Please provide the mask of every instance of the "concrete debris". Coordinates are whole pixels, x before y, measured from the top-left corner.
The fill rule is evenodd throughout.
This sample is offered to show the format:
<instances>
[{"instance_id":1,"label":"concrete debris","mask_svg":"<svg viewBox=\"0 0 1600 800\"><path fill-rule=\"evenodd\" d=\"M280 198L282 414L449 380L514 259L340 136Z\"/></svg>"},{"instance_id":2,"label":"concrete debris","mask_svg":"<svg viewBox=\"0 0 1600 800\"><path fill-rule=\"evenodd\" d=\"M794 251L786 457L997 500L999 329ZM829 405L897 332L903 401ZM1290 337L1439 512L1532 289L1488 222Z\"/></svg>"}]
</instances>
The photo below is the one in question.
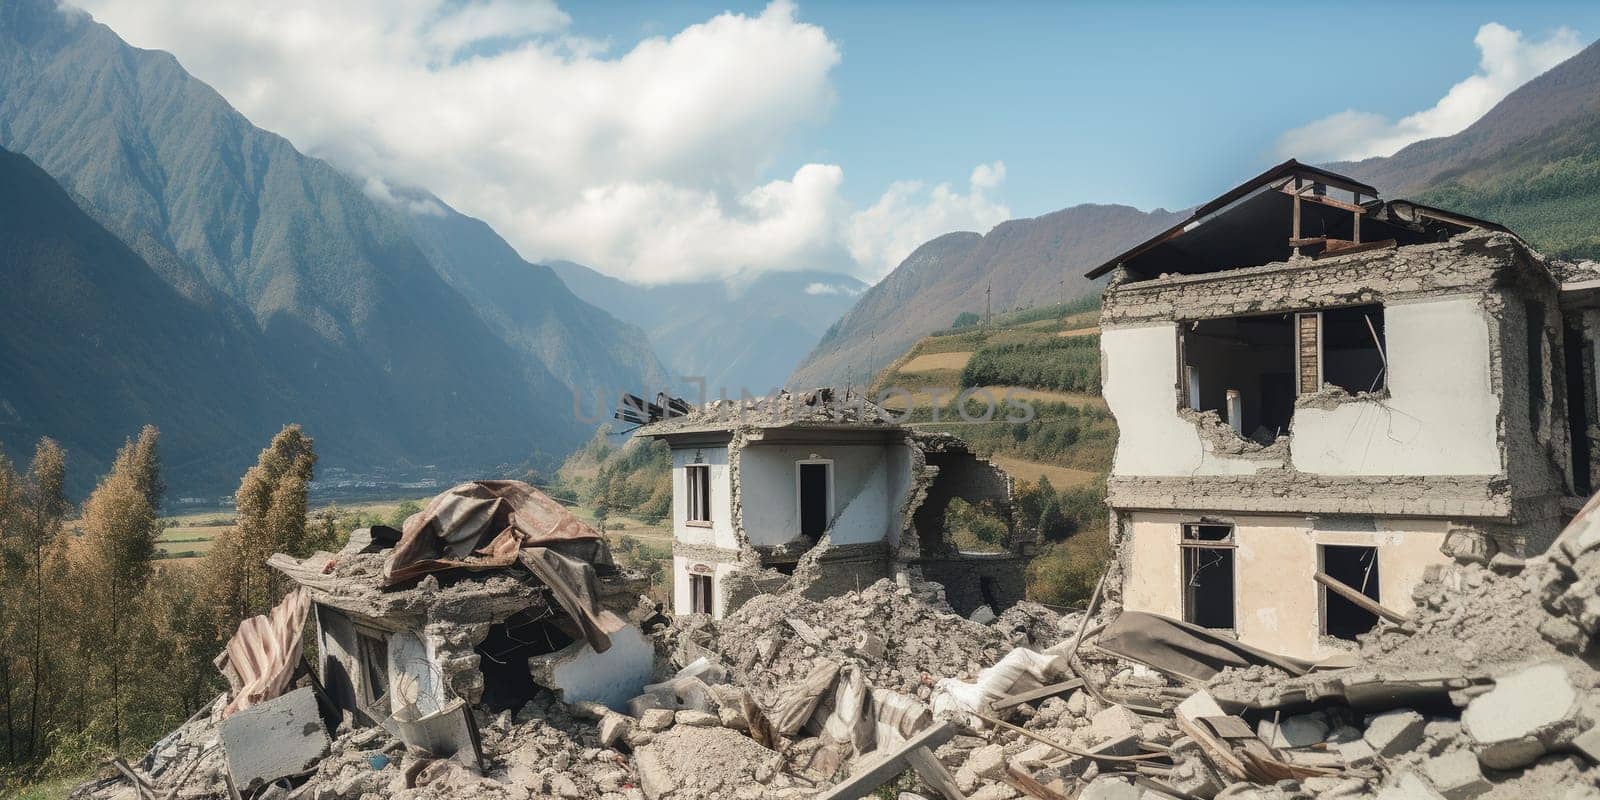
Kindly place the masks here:
<instances>
[{"instance_id":1,"label":"concrete debris","mask_svg":"<svg viewBox=\"0 0 1600 800\"><path fill-rule=\"evenodd\" d=\"M243 770L236 757L265 758L270 752L224 732L283 702L311 697L310 686L220 721L225 696L127 768L144 786L120 777L83 786L78 797L136 800L140 790L176 800L228 797L230 768L239 790L272 783L263 795L334 800L370 797L631 800L856 798L864 795L974 799L1071 798L1302 800L1501 800L1530 797L1600 800L1600 672L1594 665L1596 621L1589 597L1600 576L1600 537L1572 528L1545 557L1449 565L1425 576L1403 625L1382 626L1359 638L1349 666L1294 675L1265 664L1224 670L1206 684L1164 673L1156 662L1134 664L1095 645L1117 606L1064 621L1040 605L1018 604L985 625L953 612L936 583L885 580L820 601L796 593L755 595L724 620L679 616L649 635L658 659L654 679L617 707L563 700L558 689L528 682L529 701L509 710L455 698L429 715L467 710L483 758L449 757L448 747L402 740L392 718L373 725L348 712L327 739L320 720L275 744L322 740L302 769ZM1557 622L1571 625L1559 642L1547 636ZM1070 656L1059 644L1086 630ZM497 696L492 678L482 696Z\"/></svg>"}]
</instances>

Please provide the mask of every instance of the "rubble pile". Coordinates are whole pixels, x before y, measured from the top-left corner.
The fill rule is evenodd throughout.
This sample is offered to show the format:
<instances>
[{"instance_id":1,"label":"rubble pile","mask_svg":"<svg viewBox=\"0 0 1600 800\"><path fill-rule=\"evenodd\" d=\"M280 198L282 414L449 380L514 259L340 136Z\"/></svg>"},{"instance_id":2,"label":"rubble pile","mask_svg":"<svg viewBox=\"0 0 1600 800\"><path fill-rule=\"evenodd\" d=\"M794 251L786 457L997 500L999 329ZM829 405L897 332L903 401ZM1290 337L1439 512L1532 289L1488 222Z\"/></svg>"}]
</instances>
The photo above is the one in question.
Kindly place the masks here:
<instances>
[{"instance_id":1,"label":"rubble pile","mask_svg":"<svg viewBox=\"0 0 1600 800\"><path fill-rule=\"evenodd\" d=\"M322 746L305 765L299 743L264 760L228 738L227 696L156 745L144 760L79 789L77 796L116 800L268 797L349 800L377 797L635 800L855 798L906 789L901 798L1084 800L1505 800L1536 797L1600 800L1600 515L1585 509L1545 556L1434 568L1415 588L1416 607L1362 636L1342 668L1320 668L1247 648L1186 623L1107 607L1063 618L1036 603L965 619L951 611L938 584L887 580L823 601L785 593L755 596L721 622L698 614L671 620L653 634L661 667L630 701L610 707L541 689L514 713L456 701L418 721L393 716L365 726L352 719L304 726L308 744ZM267 715L298 701L315 717L311 683L238 713ZM420 586L384 594L385 602L437 604L450 590ZM282 777L232 787L230 776L266 760ZM371 569L371 558L353 556L327 568L329 576ZM470 729L471 747L450 736L451 723ZM482 585L460 596L483 600Z\"/></svg>"},{"instance_id":2,"label":"rubble pile","mask_svg":"<svg viewBox=\"0 0 1600 800\"><path fill-rule=\"evenodd\" d=\"M752 599L730 616L704 629L703 645L719 653L732 670L733 682L751 690L764 705L773 705L783 688L810 673L818 661L857 665L873 687L913 694L926 701L936 678L969 677L998 660L1010 648L1007 635L996 626L983 625L958 616L944 601L943 588L933 582L902 586L886 579L856 591L818 601L790 595L767 594Z\"/></svg>"}]
</instances>

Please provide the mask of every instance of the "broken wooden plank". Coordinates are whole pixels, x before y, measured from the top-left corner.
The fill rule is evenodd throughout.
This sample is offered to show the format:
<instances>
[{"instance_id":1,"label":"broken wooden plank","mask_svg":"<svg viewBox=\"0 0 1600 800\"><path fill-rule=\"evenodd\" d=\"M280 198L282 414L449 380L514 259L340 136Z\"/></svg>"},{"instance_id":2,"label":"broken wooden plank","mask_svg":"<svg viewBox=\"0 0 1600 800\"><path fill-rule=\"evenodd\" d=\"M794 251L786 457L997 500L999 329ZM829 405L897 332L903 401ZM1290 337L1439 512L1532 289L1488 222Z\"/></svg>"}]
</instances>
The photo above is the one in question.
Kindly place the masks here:
<instances>
[{"instance_id":1,"label":"broken wooden plank","mask_svg":"<svg viewBox=\"0 0 1600 800\"><path fill-rule=\"evenodd\" d=\"M906 757L909 752L918 748L925 748L930 751L954 738L958 729L949 721L943 721L918 733L893 753L887 754L864 770L830 789L827 793L819 795L815 800L854 800L871 794L879 787L901 774L910 763Z\"/></svg>"},{"instance_id":2,"label":"broken wooden plank","mask_svg":"<svg viewBox=\"0 0 1600 800\"><path fill-rule=\"evenodd\" d=\"M992 704L991 708L996 711L1002 711L1026 703L1031 703L1064 694L1075 689L1081 688L1084 684L1082 678L1075 678L1046 686L1030 691L1004 697Z\"/></svg>"},{"instance_id":3,"label":"broken wooden plank","mask_svg":"<svg viewBox=\"0 0 1600 800\"><path fill-rule=\"evenodd\" d=\"M1374 601L1361 592L1338 580L1320 571L1313 576L1316 581L1352 603L1366 611L1396 623L1404 622L1406 618Z\"/></svg>"},{"instance_id":4,"label":"broken wooden plank","mask_svg":"<svg viewBox=\"0 0 1600 800\"><path fill-rule=\"evenodd\" d=\"M1003 781L1025 795L1036 800L1069 800L1066 796L1049 788L1018 767L1013 763L1007 763L1004 774L1000 777Z\"/></svg>"},{"instance_id":5,"label":"broken wooden plank","mask_svg":"<svg viewBox=\"0 0 1600 800\"><path fill-rule=\"evenodd\" d=\"M949 800L966 800L966 796L959 788L954 777L926 746L909 749L905 754L905 759L921 779L934 791Z\"/></svg>"}]
</instances>

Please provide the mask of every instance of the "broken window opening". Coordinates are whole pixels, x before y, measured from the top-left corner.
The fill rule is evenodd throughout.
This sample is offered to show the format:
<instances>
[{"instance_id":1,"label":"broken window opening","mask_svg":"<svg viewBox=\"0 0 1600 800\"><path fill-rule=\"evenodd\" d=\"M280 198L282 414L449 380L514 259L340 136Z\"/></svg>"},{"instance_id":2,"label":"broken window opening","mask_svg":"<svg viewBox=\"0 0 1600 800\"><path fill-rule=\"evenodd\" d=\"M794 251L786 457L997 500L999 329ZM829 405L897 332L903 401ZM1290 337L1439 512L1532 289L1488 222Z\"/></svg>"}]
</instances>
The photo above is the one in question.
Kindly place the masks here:
<instances>
[{"instance_id":1,"label":"broken window opening","mask_svg":"<svg viewBox=\"0 0 1600 800\"><path fill-rule=\"evenodd\" d=\"M1526 301L1525 306L1527 371L1526 375L1528 412L1529 423L1537 435L1542 422L1542 411L1546 402L1544 383L1545 368L1544 355L1544 341L1545 310L1543 305L1531 299Z\"/></svg>"},{"instance_id":2,"label":"broken window opening","mask_svg":"<svg viewBox=\"0 0 1600 800\"><path fill-rule=\"evenodd\" d=\"M1319 547L1323 573L1341 582L1376 602L1381 602L1379 590L1379 570L1376 547L1333 545L1323 545ZM1373 628L1378 622L1378 616L1323 586L1321 590L1324 613L1323 634L1341 639L1352 640Z\"/></svg>"},{"instance_id":3,"label":"broken window opening","mask_svg":"<svg viewBox=\"0 0 1600 800\"><path fill-rule=\"evenodd\" d=\"M528 662L531 657L560 651L578 640L574 633L563 629L543 607L521 611L501 623L491 626L486 637L476 648L484 681L484 690L481 702L492 712L520 709L537 695L541 687L533 681Z\"/></svg>"},{"instance_id":4,"label":"broken window opening","mask_svg":"<svg viewBox=\"0 0 1600 800\"><path fill-rule=\"evenodd\" d=\"M798 503L800 514L800 535L814 543L828 530L832 513L832 461L815 460L798 462Z\"/></svg>"},{"instance_id":5,"label":"broken window opening","mask_svg":"<svg viewBox=\"0 0 1600 800\"><path fill-rule=\"evenodd\" d=\"M1294 408L1295 392L1294 370L1295 362L1293 322L1289 314L1228 318L1192 322L1182 330L1181 351L1184 359L1185 399L1189 409L1198 412L1214 412L1240 435L1266 446L1288 431Z\"/></svg>"},{"instance_id":6,"label":"broken window opening","mask_svg":"<svg viewBox=\"0 0 1600 800\"><path fill-rule=\"evenodd\" d=\"M1319 391L1323 385L1332 385L1353 394L1364 392L1378 392L1386 388L1387 364L1384 313L1381 305L1367 305L1324 310L1315 314L1320 317L1319 350L1317 359L1321 372L1320 379L1310 391ZM1304 340L1299 351L1304 353ZM1302 383L1302 393L1308 391Z\"/></svg>"},{"instance_id":7,"label":"broken window opening","mask_svg":"<svg viewBox=\"0 0 1600 800\"><path fill-rule=\"evenodd\" d=\"M713 586L712 577L708 575L691 574L689 586L691 597L691 613L704 614L713 614Z\"/></svg>"},{"instance_id":8,"label":"broken window opening","mask_svg":"<svg viewBox=\"0 0 1600 800\"><path fill-rule=\"evenodd\" d=\"M1592 363L1593 352L1592 345L1585 343L1582 332L1571 320L1564 327L1564 345L1563 349L1570 446L1569 452L1573 494L1587 496L1594 492L1590 465L1591 447L1588 431L1593 414L1587 389L1593 382L1584 365Z\"/></svg>"},{"instance_id":9,"label":"broken window opening","mask_svg":"<svg viewBox=\"0 0 1600 800\"><path fill-rule=\"evenodd\" d=\"M686 521L692 524L710 525L711 521L711 501L709 465L690 465L685 468L687 487L687 498Z\"/></svg>"},{"instance_id":10,"label":"broken window opening","mask_svg":"<svg viewBox=\"0 0 1600 800\"><path fill-rule=\"evenodd\" d=\"M387 696L389 689L388 666L388 645L385 637L358 629L357 634L358 657L362 675L360 700L363 707L370 707Z\"/></svg>"},{"instance_id":11,"label":"broken window opening","mask_svg":"<svg viewBox=\"0 0 1600 800\"><path fill-rule=\"evenodd\" d=\"M1183 524L1180 548L1183 560L1184 604L1184 621L1206 628L1232 630L1235 626L1235 554L1234 529L1231 524Z\"/></svg>"}]
</instances>

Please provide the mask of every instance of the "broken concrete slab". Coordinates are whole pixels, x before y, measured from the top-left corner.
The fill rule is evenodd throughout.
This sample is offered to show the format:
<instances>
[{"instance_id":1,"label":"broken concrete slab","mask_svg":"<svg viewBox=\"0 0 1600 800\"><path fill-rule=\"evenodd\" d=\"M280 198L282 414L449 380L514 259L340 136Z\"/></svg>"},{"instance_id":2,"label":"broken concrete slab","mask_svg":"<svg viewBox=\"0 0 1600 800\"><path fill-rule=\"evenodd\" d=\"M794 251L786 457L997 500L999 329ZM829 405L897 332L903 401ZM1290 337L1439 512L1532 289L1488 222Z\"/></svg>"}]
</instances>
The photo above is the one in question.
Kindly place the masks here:
<instances>
[{"instance_id":1,"label":"broken concrete slab","mask_svg":"<svg viewBox=\"0 0 1600 800\"><path fill-rule=\"evenodd\" d=\"M1421 714L1410 710L1398 710L1377 715L1371 718L1363 737L1364 741L1379 754L1385 756L1394 756L1415 748L1423 742L1426 720Z\"/></svg>"},{"instance_id":2,"label":"broken concrete slab","mask_svg":"<svg viewBox=\"0 0 1600 800\"><path fill-rule=\"evenodd\" d=\"M1124 706L1112 705L1095 714L1091 721L1091 730L1096 734L1108 739L1115 739L1140 734L1143 724L1143 719Z\"/></svg>"},{"instance_id":3,"label":"broken concrete slab","mask_svg":"<svg viewBox=\"0 0 1600 800\"><path fill-rule=\"evenodd\" d=\"M1476 755L1467 750L1455 750L1430 759L1422 764L1423 773L1430 784L1449 800L1466 800L1488 791L1491 786L1483 775Z\"/></svg>"},{"instance_id":4,"label":"broken concrete slab","mask_svg":"<svg viewBox=\"0 0 1600 800\"><path fill-rule=\"evenodd\" d=\"M1472 739L1482 765L1495 769L1512 769L1530 764L1564 740L1570 742L1575 734L1579 697L1565 668L1556 663L1544 663L1522 669L1497 679L1493 689L1472 699L1462 716L1464 730Z\"/></svg>"},{"instance_id":5,"label":"broken concrete slab","mask_svg":"<svg viewBox=\"0 0 1600 800\"><path fill-rule=\"evenodd\" d=\"M310 687L304 687L238 711L224 719L218 729L225 753L227 770L234 786L244 792L286 776L299 774L314 768L330 750L331 742L320 716L314 692Z\"/></svg>"}]
</instances>

